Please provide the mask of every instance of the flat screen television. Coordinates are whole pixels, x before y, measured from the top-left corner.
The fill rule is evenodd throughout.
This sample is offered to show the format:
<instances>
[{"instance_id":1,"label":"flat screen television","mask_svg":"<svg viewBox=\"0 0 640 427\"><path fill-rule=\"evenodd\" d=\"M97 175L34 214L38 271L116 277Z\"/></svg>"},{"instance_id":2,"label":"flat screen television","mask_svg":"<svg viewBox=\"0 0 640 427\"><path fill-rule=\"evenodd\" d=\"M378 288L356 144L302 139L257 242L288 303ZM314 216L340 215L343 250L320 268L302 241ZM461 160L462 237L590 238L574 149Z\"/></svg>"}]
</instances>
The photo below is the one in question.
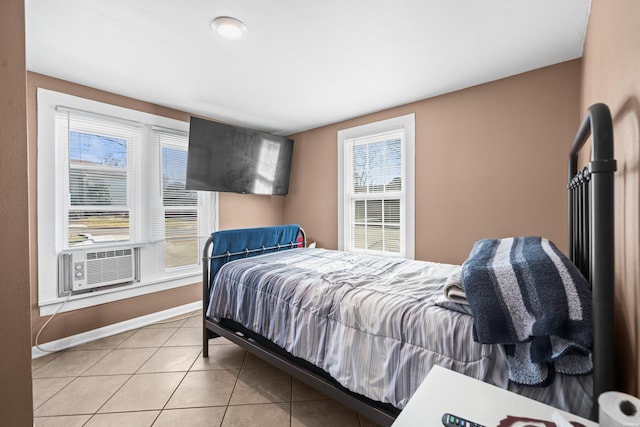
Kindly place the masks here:
<instances>
[{"instance_id":1,"label":"flat screen television","mask_svg":"<svg viewBox=\"0 0 640 427\"><path fill-rule=\"evenodd\" d=\"M186 186L190 190L197 190L269 195L287 195L288 191L294 140L251 129L224 124L191 116L190 123Z\"/></svg>"}]
</instances>

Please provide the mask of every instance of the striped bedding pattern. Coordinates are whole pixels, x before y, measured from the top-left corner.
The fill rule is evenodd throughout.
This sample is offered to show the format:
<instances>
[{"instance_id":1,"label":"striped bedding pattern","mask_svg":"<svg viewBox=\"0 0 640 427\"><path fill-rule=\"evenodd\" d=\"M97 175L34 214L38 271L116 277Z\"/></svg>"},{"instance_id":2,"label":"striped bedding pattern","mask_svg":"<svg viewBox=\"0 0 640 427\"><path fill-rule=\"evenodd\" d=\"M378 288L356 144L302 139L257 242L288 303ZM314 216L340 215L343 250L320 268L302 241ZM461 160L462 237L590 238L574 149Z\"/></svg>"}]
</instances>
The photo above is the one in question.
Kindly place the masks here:
<instances>
[{"instance_id":1,"label":"striped bedding pattern","mask_svg":"<svg viewBox=\"0 0 640 427\"><path fill-rule=\"evenodd\" d=\"M475 320L474 337L478 342L506 345L511 380L524 385L549 385L556 372L577 375L591 372L592 368L590 349L592 345L591 293L589 284L574 265L557 248L551 241L535 236L500 239L485 239L477 241L462 268L462 283Z\"/></svg>"},{"instance_id":2,"label":"striped bedding pattern","mask_svg":"<svg viewBox=\"0 0 640 427\"><path fill-rule=\"evenodd\" d=\"M502 346L476 343L473 339L473 317L435 304L443 295L443 289L448 277L460 273L461 266L308 248L291 250L230 262L222 267L213 282L207 316L215 319L226 318L233 320L258 333L296 356L304 359L323 369L346 388L380 402L388 403L400 409L404 407L432 366L436 364L504 388L511 388L525 395L581 415L588 415L591 405L589 376L560 378L549 388L522 387L509 382L506 355Z\"/></svg>"}]
</instances>

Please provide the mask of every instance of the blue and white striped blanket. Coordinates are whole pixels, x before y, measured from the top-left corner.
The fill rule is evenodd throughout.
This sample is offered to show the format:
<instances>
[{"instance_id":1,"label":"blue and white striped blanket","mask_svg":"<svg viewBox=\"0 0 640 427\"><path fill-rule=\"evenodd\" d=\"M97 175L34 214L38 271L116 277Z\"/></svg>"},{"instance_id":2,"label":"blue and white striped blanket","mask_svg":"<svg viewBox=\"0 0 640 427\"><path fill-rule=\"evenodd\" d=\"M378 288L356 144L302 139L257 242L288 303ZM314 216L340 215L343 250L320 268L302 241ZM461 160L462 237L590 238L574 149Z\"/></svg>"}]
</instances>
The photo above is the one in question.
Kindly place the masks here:
<instances>
[{"instance_id":1,"label":"blue and white striped blanket","mask_svg":"<svg viewBox=\"0 0 640 427\"><path fill-rule=\"evenodd\" d=\"M509 361L509 378L518 384L547 386L553 379L555 372L577 375L591 372L592 322L591 290L588 283L569 259L560 252L550 240L537 237L519 237L503 239L486 239L477 241L462 268L462 282L474 319L474 339L481 343L505 345Z\"/></svg>"}]
</instances>

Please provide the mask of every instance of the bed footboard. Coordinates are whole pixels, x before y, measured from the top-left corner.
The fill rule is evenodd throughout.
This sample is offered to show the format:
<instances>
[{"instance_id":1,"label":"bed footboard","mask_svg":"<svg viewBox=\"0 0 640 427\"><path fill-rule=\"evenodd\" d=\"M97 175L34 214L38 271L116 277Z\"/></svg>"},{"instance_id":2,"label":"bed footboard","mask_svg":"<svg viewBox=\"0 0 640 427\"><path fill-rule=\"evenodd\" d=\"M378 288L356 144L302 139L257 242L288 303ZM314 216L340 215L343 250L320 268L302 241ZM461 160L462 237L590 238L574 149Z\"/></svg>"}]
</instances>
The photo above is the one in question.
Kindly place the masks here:
<instances>
[{"instance_id":1,"label":"bed footboard","mask_svg":"<svg viewBox=\"0 0 640 427\"><path fill-rule=\"evenodd\" d=\"M604 104L594 104L589 109L577 133L569 157L569 210L570 214L569 243L570 258L591 284L593 299L593 390L594 400L592 418L597 420L598 408L597 398L603 392L614 389L614 354L613 350L614 310L614 175L616 168L616 162L613 156L613 129L611 115L608 107ZM591 159L587 166L578 172L579 152L591 136L592 143Z\"/></svg>"}]
</instances>

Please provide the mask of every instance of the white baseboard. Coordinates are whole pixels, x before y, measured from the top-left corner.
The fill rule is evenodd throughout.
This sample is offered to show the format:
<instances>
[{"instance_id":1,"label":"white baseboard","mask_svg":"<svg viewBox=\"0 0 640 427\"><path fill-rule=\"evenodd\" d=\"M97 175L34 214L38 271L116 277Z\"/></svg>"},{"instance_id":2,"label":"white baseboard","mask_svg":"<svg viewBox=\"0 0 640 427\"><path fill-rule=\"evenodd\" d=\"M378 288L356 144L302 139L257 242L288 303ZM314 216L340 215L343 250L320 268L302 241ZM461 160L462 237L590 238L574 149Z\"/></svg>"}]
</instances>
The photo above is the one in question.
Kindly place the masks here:
<instances>
[{"instance_id":1,"label":"white baseboard","mask_svg":"<svg viewBox=\"0 0 640 427\"><path fill-rule=\"evenodd\" d=\"M32 347L32 358L36 358L47 355L49 353L63 350L92 341L135 329L197 310L202 310L202 301L198 301L192 303L180 306L154 313L103 327L82 333L57 340L41 344L37 347Z\"/></svg>"}]
</instances>

